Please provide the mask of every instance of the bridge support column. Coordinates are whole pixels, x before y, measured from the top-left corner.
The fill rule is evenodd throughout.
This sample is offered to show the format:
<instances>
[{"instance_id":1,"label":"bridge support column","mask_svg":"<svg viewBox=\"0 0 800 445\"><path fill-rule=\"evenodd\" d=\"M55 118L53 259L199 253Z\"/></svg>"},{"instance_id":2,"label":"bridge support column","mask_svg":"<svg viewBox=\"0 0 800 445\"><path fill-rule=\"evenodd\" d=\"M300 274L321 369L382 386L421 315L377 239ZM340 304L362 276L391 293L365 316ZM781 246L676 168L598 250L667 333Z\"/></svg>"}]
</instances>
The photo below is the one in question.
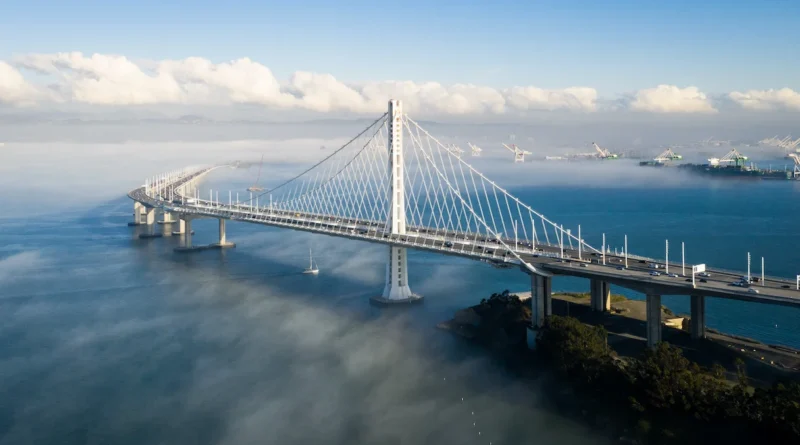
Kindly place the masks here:
<instances>
[{"instance_id":1,"label":"bridge support column","mask_svg":"<svg viewBox=\"0 0 800 445\"><path fill-rule=\"evenodd\" d=\"M185 229L184 230L184 240L183 247L186 249L192 249L192 236L193 232L191 222L192 222L191 217L185 216L183 220Z\"/></svg>"},{"instance_id":2,"label":"bridge support column","mask_svg":"<svg viewBox=\"0 0 800 445\"><path fill-rule=\"evenodd\" d=\"M706 337L705 308L705 297L701 295L691 295L691 300L690 327L691 337L694 339L701 339Z\"/></svg>"},{"instance_id":3,"label":"bridge support column","mask_svg":"<svg viewBox=\"0 0 800 445\"><path fill-rule=\"evenodd\" d=\"M156 209L152 208L148 208L150 209L146 209L146 215L145 217L147 226L152 225L155 223L155 213Z\"/></svg>"},{"instance_id":4,"label":"bridge support column","mask_svg":"<svg viewBox=\"0 0 800 445\"><path fill-rule=\"evenodd\" d=\"M182 235L185 233L186 229L186 217L179 217L175 222L177 225L177 229L172 232L173 235Z\"/></svg>"},{"instance_id":5,"label":"bridge support column","mask_svg":"<svg viewBox=\"0 0 800 445\"><path fill-rule=\"evenodd\" d=\"M387 120L388 130L389 175L389 206L387 227L393 235L402 235L406 233L406 208L405 203L403 137L404 117L401 100L390 100L388 106L388 116ZM389 250L389 260L386 270L386 283L383 293L380 297L372 297L371 302L380 305L389 305L420 302L422 297L412 292L408 284L407 248L391 246Z\"/></svg>"},{"instance_id":6,"label":"bridge support column","mask_svg":"<svg viewBox=\"0 0 800 445\"><path fill-rule=\"evenodd\" d=\"M527 344L530 349L535 349L536 343L535 344L537 330L544 326L546 318L552 315L552 278L542 276L535 274L530 274L531 284L531 323L528 328L527 337Z\"/></svg>"},{"instance_id":7,"label":"bridge support column","mask_svg":"<svg viewBox=\"0 0 800 445\"><path fill-rule=\"evenodd\" d=\"M162 220L158 221L159 224L171 224L176 222L176 221L171 213L165 210L162 214Z\"/></svg>"},{"instance_id":8,"label":"bridge support column","mask_svg":"<svg viewBox=\"0 0 800 445\"><path fill-rule=\"evenodd\" d=\"M226 235L226 227L224 219L219 219L219 242L206 245L201 245L195 246L192 242L192 237L193 233L192 226L192 222L193 218L189 215L184 215L178 223L178 224L184 237L183 245L174 249L177 252L188 252L215 249L231 248L235 247L235 243L227 242ZM173 232L174 234L178 234L178 232Z\"/></svg>"},{"instance_id":9,"label":"bridge support column","mask_svg":"<svg viewBox=\"0 0 800 445\"><path fill-rule=\"evenodd\" d=\"M608 312L611 307L611 296L610 285L608 282L596 279L590 279L590 285L591 307L593 311L604 312Z\"/></svg>"},{"instance_id":10,"label":"bridge support column","mask_svg":"<svg viewBox=\"0 0 800 445\"><path fill-rule=\"evenodd\" d=\"M219 221L219 241L215 246L220 248L224 248L235 247L234 243L227 242L226 237L226 220L221 218L217 221Z\"/></svg>"},{"instance_id":11,"label":"bridge support column","mask_svg":"<svg viewBox=\"0 0 800 445\"><path fill-rule=\"evenodd\" d=\"M661 301L661 295L653 295L647 294L646 299L647 331L647 346L652 348L662 341L662 332Z\"/></svg>"},{"instance_id":12,"label":"bridge support column","mask_svg":"<svg viewBox=\"0 0 800 445\"><path fill-rule=\"evenodd\" d=\"M133 221L128 223L129 226L135 226L143 224L142 221L142 216L146 209L140 202L134 201Z\"/></svg>"}]
</instances>

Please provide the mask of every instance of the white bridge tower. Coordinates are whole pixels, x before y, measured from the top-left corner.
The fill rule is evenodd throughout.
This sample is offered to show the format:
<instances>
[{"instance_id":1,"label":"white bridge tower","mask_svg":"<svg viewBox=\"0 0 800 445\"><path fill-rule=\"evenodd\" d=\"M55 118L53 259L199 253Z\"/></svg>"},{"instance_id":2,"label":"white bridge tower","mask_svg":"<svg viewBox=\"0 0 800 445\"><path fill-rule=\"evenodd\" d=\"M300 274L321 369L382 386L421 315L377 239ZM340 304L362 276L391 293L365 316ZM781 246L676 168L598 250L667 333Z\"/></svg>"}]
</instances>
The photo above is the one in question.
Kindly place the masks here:
<instances>
[{"instance_id":1,"label":"white bridge tower","mask_svg":"<svg viewBox=\"0 0 800 445\"><path fill-rule=\"evenodd\" d=\"M392 235L406 235L406 221L404 156L403 149L404 119L402 104L401 100L390 100L388 106L388 152L389 156L388 169L390 208L388 214L387 228ZM402 247L389 246L389 259L386 270L386 283L382 296L371 299L376 303L383 304L412 303L420 301L422 297L413 293L408 284L407 249Z\"/></svg>"}]
</instances>

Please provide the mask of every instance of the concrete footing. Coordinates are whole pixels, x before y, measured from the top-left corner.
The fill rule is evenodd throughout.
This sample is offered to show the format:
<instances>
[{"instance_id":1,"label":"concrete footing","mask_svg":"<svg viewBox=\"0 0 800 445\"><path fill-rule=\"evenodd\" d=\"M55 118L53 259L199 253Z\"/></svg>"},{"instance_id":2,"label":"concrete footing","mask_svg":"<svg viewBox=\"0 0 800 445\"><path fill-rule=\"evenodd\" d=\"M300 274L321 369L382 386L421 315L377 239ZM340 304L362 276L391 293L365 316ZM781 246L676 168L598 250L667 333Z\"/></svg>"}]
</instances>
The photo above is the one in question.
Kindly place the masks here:
<instances>
[{"instance_id":1,"label":"concrete footing","mask_svg":"<svg viewBox=\"0 0 800 445\"><path fill-rule=\"evenodd\" d=\"M662 331L661 300L661 296L648 294L646 297L646 307L647 323L646 327L647 331L647 346L652 348L662 341Z\"/></svg>"},{"instance_id":2,"label":"concrete footing","mask_svg":"<svg viewBox=\"0 0 800 445\"><path fill-rule=\"evenodd\" d=\"M388 299L381 296L370 297L370 304L377 306L384 307L392 307L412 305L421 303L424 301L423 296L415 294L411 294L411 297L404 299Z\"/></svg>"},{"instance_id":3,"label":"concrete footing","mask_svg":"<svg viewBox=\"0 0 800 445\"><path fill-rule=\"evenodd\" d=\"M174 248L175 252L185 253L198 251L209 250L221 249L234 248L236 244L228 242L224 244L216 243L206 245L192 246L182 246Z\"/></svg>"},{"instance_id":4,"label":"concrete footing","mask_svg":"<svg viewBox=\"0 0 800 445\"><path fill-rule=\"evenodd\" d=\"M161 238L164 236L163 233L142 233L144 234L139 234L138 238L143 239L157 238Z\"/></svg>"}]
</instances>

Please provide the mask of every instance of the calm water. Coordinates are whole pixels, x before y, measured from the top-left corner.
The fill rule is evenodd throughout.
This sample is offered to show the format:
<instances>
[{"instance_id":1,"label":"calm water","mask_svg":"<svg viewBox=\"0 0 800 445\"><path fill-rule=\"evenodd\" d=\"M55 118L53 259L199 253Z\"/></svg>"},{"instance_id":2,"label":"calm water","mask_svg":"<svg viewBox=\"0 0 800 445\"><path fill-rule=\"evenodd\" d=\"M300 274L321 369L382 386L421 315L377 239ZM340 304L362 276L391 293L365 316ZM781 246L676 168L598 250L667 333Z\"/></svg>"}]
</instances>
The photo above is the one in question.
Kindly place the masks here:
<instances>
[{"instance_id":1,"label":"calm water","mask_svg":"<svg viewBox=\"0 0 800 445\"><path fill-rule=\"evenodd\" d=\"M385 247L239 223L228 224L228 238L237 243L236 249L177 256L170 250L179 243L177 237L149 240L134 238L142 228L128 228L133 205L120 197L88 211L3 221L0 239L0 308L6 319L0 327L0 443L88 444L405 443L501 444L525 441L559 444L605 443L582 426L551 411L540 395L536 384L521 386L478 351L434 329L435 323L497 290L525 290L528 278L519 272L493 269L480 263L416 252L410 253L411 288L427 297L424 305L393 314L370 307L367 298L383 289ZM718 267L746 269L746 251L753 253L753 273L760 270L760 257L765 255L768 275L793 276L800 272L797 222L800 215L800 183L688 181L660 187L659 172L653 174L651 186L585 183L578 188L549 185L515 189L516 195L566 226L581 226L588 242L599 246L602 230L612 245L622 246L625 233L632 252L662 257L666 238L672 245L670 257L680 259L680 241L686 242L687 264L704 262ZM711 299L707 306L710 327L800 348L800 311ZM196 244L215 241L215 221L195 222ZM555 278L554 289L586 291L589 284L579 279ZM310 245L321 270L319 277L301 275ZM665 297L665 303L677 312L688 312L688 297ZM210 187L236 186L243 191L245 182L211 178ZM636 299L643 296L622 289L612 289Z\"/></svg>"}]
</instances>

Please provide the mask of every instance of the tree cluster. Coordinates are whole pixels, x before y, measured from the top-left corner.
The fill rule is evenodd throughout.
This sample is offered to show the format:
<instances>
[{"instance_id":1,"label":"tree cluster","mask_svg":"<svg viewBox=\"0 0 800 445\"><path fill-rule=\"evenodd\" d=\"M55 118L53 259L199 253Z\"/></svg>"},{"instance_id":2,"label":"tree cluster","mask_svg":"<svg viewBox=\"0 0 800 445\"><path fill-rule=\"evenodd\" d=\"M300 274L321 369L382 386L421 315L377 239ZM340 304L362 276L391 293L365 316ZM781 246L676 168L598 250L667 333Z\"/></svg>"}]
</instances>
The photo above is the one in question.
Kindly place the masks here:
<instances>
[{"instance_id":1,"label":"tree cluster","mask_svg":"<svg viewBox=\"0 0 800 445\"><path fill-rule=\"evenodd\" d=\"M716 440L724 440L730 443L742 443L749 440L757 440L761 443L800 443L800 385L796 382L777 384L767 389L751 387L748 383L743 363L739 364L739 382L727 381L721 366L705 369L685 358L680 349L664 343L646 351L641 358L619 359L607 343L607 333L604 328L586 325L571 317L550 316L537 336L537 350L551 361L555 367L575 382L601 395L604 403L612 403L624 408L636 423L643 438L657 442L666 438L698 437L711 432Z\"/></svg>"}]
</instances>

